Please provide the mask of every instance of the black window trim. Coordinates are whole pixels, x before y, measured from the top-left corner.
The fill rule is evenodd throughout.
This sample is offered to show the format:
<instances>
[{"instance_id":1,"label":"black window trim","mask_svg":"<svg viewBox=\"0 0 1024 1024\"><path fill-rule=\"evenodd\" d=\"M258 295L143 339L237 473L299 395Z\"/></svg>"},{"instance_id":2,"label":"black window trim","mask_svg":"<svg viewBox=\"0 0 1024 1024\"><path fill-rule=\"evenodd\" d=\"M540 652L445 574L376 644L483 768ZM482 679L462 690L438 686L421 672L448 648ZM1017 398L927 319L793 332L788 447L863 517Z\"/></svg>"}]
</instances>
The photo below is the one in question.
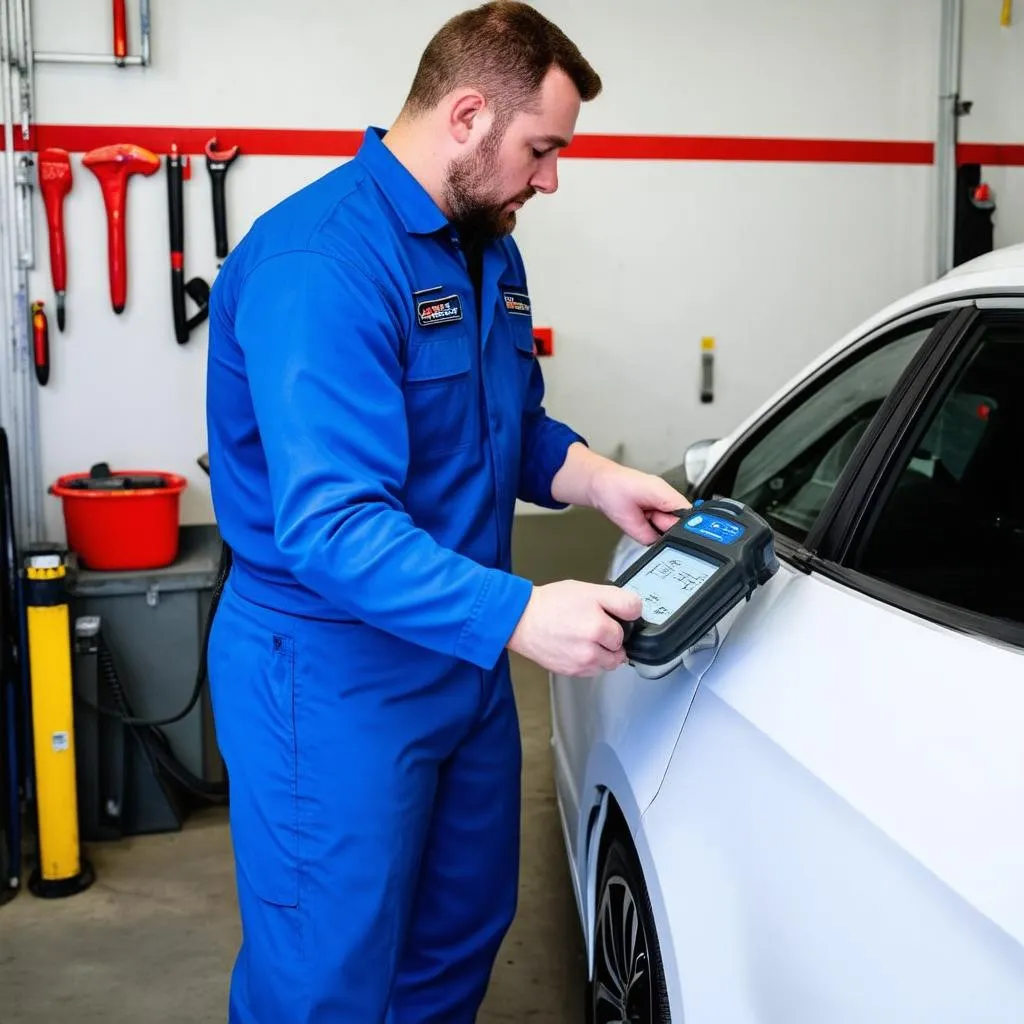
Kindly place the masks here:
<instances>
[{"instance_id":1,"label":"black window trim","mask_svg":"<svg viewBox=\"0 0 1024 1024\"><path fill-rule=\"evenodd\" d=\"M973 297L955 296L934 300L903 311L880 324L836 354L775 401L769 409L743 432L720 458L716 466L695 489L693 497L706 499L719 493L717 486L726 468L786 416L803 397L813 394L848 366L866 356L866 351L882 345L889 336L904 327L912 330L915 323L937 317L937 321L907 366L871 424L860 439L816 521L802 544L776 531L776 548L778 556L802 571L810 571L809 559L818 552L821 540L838 509L842 507L854 480L858 478L862 467L884 427L899 415L921 367L943 350L951 334L956 336L958 323L976 313Z\"/></svg>"},{"instance_id":2,"label":"black window trim","mask_svg":"<svg viewBox=\"0 0 1024 1024\"><path fill-rule=\"evenodd\" d=\"M988 324L1009 321L1024 323L1024 297L992 296L972 303L966 315L957 316L957 330L946 333L941 347L935 350L929 363L906 396L898 414L874 440L870 451L847 488L842 504L833 509L818 552L805 552L797 559L804 572L814 572L883 603L959 633L1005 645L1017 650L1024 647L1024 623L988 616L911 591L860 572L842 564L871 529L902 468L907 447L916 442L958 378L961 369L976 352Z\"/></svg>"},{"instance_id":3,"label":"black window trim","mask_svg":"<svg viewBox=\"0 0 1024 1024\"><path fill-rule=\"evenodd\" d=\"M936 388L940 389L949 365L965 335L971 331L980 313L973 301L966 304L929 339L928 350L901 380L900 392L887 416L878 415L869 443L854 453L860 456L855 466L852 458L848 466L851 472L843 477L833 493L833 500L823 511L813 545L807 544L809 551L838 564L847 556L847 548L854 531L859 528L869 496L866 489L898 456L901 445L919 414L923 396L935 393Z\"/></svg>"}]
</instances>

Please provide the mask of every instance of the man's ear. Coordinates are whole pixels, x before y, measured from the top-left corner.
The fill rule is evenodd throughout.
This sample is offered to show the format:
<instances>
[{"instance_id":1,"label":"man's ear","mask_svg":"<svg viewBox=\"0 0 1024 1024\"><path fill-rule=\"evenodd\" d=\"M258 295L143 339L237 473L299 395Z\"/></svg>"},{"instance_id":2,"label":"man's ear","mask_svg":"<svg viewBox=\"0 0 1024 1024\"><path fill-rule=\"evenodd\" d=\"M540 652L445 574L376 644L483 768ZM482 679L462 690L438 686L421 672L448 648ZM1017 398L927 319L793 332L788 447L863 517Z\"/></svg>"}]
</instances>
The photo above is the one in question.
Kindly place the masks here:
<instances>
[{"instance_id":1,"label":"man's ear","mask_svg":"<svg viewBox=\"0 0 1024 1024\"><path fill-rule=\"evenodd\" d=\"M465 88L454 95L449 109L448 128L454 140L463 145L471 141L474 135L479 138L486 134L492 120L492 116L480 91Z\"/></svg>"}]
</instances>

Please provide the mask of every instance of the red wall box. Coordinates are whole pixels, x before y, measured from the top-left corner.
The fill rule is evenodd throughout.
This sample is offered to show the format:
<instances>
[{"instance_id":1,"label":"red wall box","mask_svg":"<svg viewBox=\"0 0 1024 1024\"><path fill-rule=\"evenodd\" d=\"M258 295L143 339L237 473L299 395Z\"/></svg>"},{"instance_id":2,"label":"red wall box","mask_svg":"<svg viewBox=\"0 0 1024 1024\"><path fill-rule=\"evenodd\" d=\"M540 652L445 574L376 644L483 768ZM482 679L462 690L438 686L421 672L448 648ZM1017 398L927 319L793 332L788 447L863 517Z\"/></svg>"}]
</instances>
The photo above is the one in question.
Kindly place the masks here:
<instances>
[{"instance_id":1,"label":"red wall box","mask_svg":"<svg viewBox=\"0 0 1024 1024\"><path fill-rule=\"evenodd\" d=\"M90 473L69 474L59 478L50 488L50 493L62 499L68 549L76 554L81 564L88 569L109 571L160 568L171 564L178 555L180 515L180 496L187 486L187 480L179 475L157 471L117 470L113 475L158 477L164 481L163 486L104 490L91 490L73 486L74 482L89 479Z\"/></svg>"}]
</instances>

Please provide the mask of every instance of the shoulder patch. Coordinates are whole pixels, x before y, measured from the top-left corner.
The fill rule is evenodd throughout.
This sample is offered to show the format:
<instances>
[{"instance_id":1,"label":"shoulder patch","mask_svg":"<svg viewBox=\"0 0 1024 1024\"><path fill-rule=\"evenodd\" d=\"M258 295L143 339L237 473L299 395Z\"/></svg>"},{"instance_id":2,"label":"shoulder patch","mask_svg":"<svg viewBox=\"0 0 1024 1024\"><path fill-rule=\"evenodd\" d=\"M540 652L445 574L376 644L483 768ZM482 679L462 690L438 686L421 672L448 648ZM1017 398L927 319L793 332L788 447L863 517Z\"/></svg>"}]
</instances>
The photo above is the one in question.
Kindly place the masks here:
<instances>
[{"instance_id":1,"label":"shoulder patch","mask_svg":"<svg viewBox=\"0 0 1024 1024\"><path fill-rule=\"evenodd\" d=\"M444 297L424 299L419 300L416 305L418 323L422 327L432 326L455 322L462 320L463 316L461 300L458 294L452 294Z\"/></svg>"},{"instance_id":2,"label":"shoulder patch","mask_svg":"<svg viewBox=\"0 0 1024 1024\"><path fill-rule=\"evenodd\" d=\"M503 299L505 308L508 313L517 315L530 316L532 311L530 298L526 292L503 289Z\"/></svg>"}]
</instances>

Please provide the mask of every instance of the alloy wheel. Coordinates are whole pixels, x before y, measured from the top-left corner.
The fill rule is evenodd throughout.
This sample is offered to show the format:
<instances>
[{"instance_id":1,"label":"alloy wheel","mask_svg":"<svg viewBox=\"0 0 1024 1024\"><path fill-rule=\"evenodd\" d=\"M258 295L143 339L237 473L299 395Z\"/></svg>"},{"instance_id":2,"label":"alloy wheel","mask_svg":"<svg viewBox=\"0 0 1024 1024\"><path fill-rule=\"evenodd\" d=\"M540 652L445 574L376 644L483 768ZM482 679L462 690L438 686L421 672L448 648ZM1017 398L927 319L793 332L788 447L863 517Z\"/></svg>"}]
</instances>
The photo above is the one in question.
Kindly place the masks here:
<instances>
[{"instance_id":1,"label":"alloy wheel","mask_svg":"<svg viewBox=\"0 0 1024 1024\"><path fill-rule=\"evenodd\" d=\"M647 938L634 894L628 881L620 875L611 875L604 886L598 913L595 955L595 975L592 991L594 1024L653 1024L652 997Z\"/></svg>"}]
</instances>

